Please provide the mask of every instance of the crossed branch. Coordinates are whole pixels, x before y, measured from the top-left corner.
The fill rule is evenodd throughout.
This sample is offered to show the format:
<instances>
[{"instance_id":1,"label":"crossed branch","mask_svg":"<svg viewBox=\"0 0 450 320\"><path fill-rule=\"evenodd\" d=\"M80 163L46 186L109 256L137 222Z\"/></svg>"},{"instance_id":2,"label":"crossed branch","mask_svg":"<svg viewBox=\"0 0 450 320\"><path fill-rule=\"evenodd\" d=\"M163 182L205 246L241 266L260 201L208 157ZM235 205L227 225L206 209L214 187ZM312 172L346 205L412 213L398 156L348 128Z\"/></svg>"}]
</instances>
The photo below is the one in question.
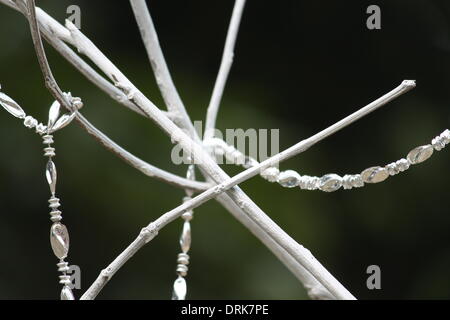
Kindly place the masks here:
<instances>
[{"instance_id":1,"label":"crossed branch","mask_svg":"<svg viewBox=\"0 0 450 320\"><path fill-rule=\"evenodd\" d=\"M136 239L107 267L103 269L98 277L80 299L94 299L117 271L141 248L155 237L160 230L188 210L195 208L209 200L216 199L237 219L262 241L298 279L307 290L309 296L314 299L355 299L355 297L334 278L307 249L295 241L266 214L240 189L238 185L266 169L303 152L315 144L415 87L414 81L404 81L396 88L369 104L329 127L249 169L245 170L233 177L229 177L217 164L202 143L202 139L196 132L173 82L158 40L157 34L148 9L145 0L130 0L131 5L156 79L168 111L162 111L149 100L94 44L69 21L63 26L35 5L35 0L0 0L4 4L21 12L28 19L36 53L47 88L56 100L67 109L76 113L76 122L106 148L133 167L145 174L184 189L202 193L164 214L143 228ZM158 168L136 157L115 143L84 118L79 111L76 111L67 99L53 76L44 51L41 34L57 51L89 80L115 100L132 111L149 118L156 124L193 159L205 178L205 182L188 180ZM211 138L228 75L232 65L233 53L245 0L236 0L233 11L220 67L207 113L205 139ZM106 78L89 66L70 46L76 48L79 53L84 55L102 71Z\"/></svg>"}]
</instances>

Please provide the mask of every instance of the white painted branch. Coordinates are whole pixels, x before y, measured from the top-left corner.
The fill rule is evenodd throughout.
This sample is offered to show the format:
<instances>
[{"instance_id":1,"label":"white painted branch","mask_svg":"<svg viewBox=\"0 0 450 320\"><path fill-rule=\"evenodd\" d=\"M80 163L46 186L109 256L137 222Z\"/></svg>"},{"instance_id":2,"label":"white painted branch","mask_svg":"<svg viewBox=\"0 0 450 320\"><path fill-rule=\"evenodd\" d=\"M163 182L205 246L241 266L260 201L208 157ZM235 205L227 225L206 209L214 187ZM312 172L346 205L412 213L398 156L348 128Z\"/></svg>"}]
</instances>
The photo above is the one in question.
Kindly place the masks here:
<instances>
[{"instance_id":1,"label":"white painted branch","mask_svg":"<svg viewBox=\"0 0 450 320\"><path fill-rule=\"evenodd\" d=\"M216 183L220 183L229 179L229 177L214 161L200 145L195 142L170 120L130 82L110 60L88 39L70 22L66 20L66 25L71 35L68 41L74 45L79 51L87 56L121 89L131 98L138 107L157 123L160 128L171 137L172 142L179 144L187 154L191 156L194 161L200 165ZM310 253L310 252L290 237L277 225L238 187L233 187L227 191L228 194L238 206L272 238L301 264L337 298L342 299L355 299Z\"/></svg>"},{"instance_id":2,"label":"white painted branch","mask_svg":"<svg viewBox=\"0 0 450 320\"><path fill-rule=\"evenodd\" d=\"M207 190L172 210L164 214L146 227L155 235L162 228L188 210L192 210L202 204L228 190L233 192L230 196L235 202L238 197L243 198L243 202L238 202L237 206L246 213L248 218L267 234L281 248L286 251L323 285L332 295L339 299L355 299L352 295L345 290L311 254L309 250L291 241L288 235L282 230L265 215L244 193L240 191L236 185L258 174L259 171L303 152L313 145L380 107L395 98L415 87L414 81L407 80L390 92L366 106L309 138L262 162L258 165L246 170L235 176ZM87 290L82 299L94 298L98 293L95 288L102 288L111 277L125 262L116 259L108 268L110 277L99 276L92 286ZM145 244L146 242L136 240L125 250L135 252ZM123 258L128 260L131 256L123 253ZM254 233L260 230L254 228ZM134 246L140 246L137 250ZM283 252L279 250L280 255Z\"/></svg>"},{"instance_id":3,"label":"white painted branch","mask_svg":"<svg viewBox=\"0 0 450 320\"><path fill-rule=\"evenodd\" d=\"M222 205L257 238L282 262L303 285L305 288L309 297L314 300L335 300L336 298L301 265L283 248L276 243L272 238L267 235L267 233L251 220L245 214L226 194L221 194L215 198Z\"/></svg>"},{"instance_id":4,"label":"white painted branch","mask_svg":"<svg viewBox=\"0 0 450 320\"><path fill-rule=\"evenodd\" d=\"M101 52L70 22L65 21L70 32L70 37L65 31L58 27L52 30L57 33L62 31L61 38L76 46L79 51L85 54L121 89L134 101L136 105L159 125L165 133L171 136L174 143L178 143L195 161L199 161L200 165L217 184L229 179L228 175L222 170L217 165L204 150L172 122L131 83ZM235 186L228 190L228 194L237 205L247 214L249 218L263 229L273 240L290 254L297 262L301 264L323 285L338 299L355 299L317 260L310 254L310 252L291 238L262 211L239 187ZM217 189L217 195L224 190Z\"/></svg>"},{"instance_id":5,"label":"white painted branch","mask_svg":"<svg viewBox=\"0 0 450 320\"><path fill-rule=\"evenodd\" d=\"M234 53L234 49L238 32L243 10L245 4L245 0L236 0L233 11L227 35L220 68L216 80L211 99L208 107L205 126L204 139L212 138L213 136L220 103L226 83L233 61Z\"/></svg>"},{"instance_id":6,"label":"white painted branch","mask_svg":"<svg viewBox=\"0 0 450 320\"><path fill-rule=\"evenodd\" d=\"M42 12L37 16L42 18L40 20L41 29L49 42L53 46L73 65L90 80L100 88L106 92L114 99L129 108L127 101L131 106L136 106L129 101L123 99L125 95L115 87L110 85L108 81L101 76L86 63L56 36L52 30L62 30L59 26L55 26L56 21L46 14ZM319 293L326 290L319 282L318 286L314 285L318 281L311 275L302 277L304 268L283 249L275 244L274 248L268 247L275 252L277 257L287 256L280 261L285 264L288 269L292 270L299 280L303 282L304 286L308 289L308 292L313 299L320 298L328 299L326 294L320 295ZM230 211L234 216L241 215L241 220L248 221L253 224L252 228L259 228L253 221L248 219L240 208L239 211ZM176 116L169 112L165 114L172 120ZM270 239L263 229L260 229L266 239ZM141 165L142 169L146 171L152 171L146 168L146 165ZM135 110L134 108L132 110L144 115L140 109ZM252 232L258 237L260 237L258 232ZM8 0L0 0L1 3ZM11 8L18 10L15 6ZM264 244L268 241L262 240ZM117 90L121 93L119 94L115 91ZM89 128L89 124L85 125ZM227 209L231 208L228 205ZM135 162L139 163L139 160ZM238 207L234 204L237 209Z\"/></svg>"},{"instance_id":7,"label":"white painted branch","mask_svg":"<svg viewBox=\"0 0 450 320\"><path fill-rule=\"evenodd\" d=\"M187 189L197 191L202 191L212 186L212 184L204 182L194 181L184 178L161 169L150 164L140 159L118 145L94 126L85 118L79 112L74 120L76 120L80 126L86 130L86 132L92 136L108 150L110 151L127 163L147 176L158 179L165 182L183 189Z\"/></svg>"},{"instance_id":8,"label":"white painted branch","mask_svg":"<svg viewBox=\"0 0 450 320\"><path fill-rule=\"evenodd\" d=\"M194 138L197 134L184 105L174 84L164 57L154 25L148 9L145 0L129 0L141 34L142 39L154 73L157 82L168 110L172 113L177 115L175 122L188 131L190 136Z\"/></svg>"}]
</instances>

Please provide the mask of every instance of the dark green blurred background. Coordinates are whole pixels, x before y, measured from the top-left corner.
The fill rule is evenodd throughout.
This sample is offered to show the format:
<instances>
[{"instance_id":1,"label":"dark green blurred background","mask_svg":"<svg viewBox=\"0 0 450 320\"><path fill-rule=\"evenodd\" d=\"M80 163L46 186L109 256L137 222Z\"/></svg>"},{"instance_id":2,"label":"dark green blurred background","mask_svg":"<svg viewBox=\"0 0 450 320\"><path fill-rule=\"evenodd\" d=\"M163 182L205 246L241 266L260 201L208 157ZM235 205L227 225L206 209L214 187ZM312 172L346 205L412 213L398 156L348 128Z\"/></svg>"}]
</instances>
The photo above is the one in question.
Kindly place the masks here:
<instances>
[{"instance_id":1,"label":"dark green blurred background","mask_svg":"<svg viewBox=\"0 0 450 320\"><path fill-rule=\"evenodd\" d=\"M276 2L248 0L236 48L235 60L221 107L218 128L280 128L281 150L315 133L391 90L404 79L417 79L416 89L311 149L306 153L282 164L281 169L291 168L310 175L357 173L370 166L386 164L405 156L410 149L426 143L450 125L450 2L425 0L407 1L376 1L382 11L382 30L370 32L365 26L368 1L284 1ZM241 187L284 229L307 248L357 297L367 299L450 298L450 229L448 175L449 149L436 154L428 161L382 183L355 190L328 193L285 189L255 177ZM111 260L135 238L141 227L181 202L183 191L144 176L105 150L74 124L56 135L58 179L58 192L71 238L69 262L81 266L83 292ZM48 187L44 177L45 162L39 137L6 112L0 112L0 299L54 299L60 297L55 260L49 245ZM193 225L193 243L188 281L189 299L305 299L304 289L282 264L216 202L211 201L196 210ZM162 45L175 82L193 120L203 120L219 64L233 1L160 1L148 2ZM82 12L82 31L158 106L165 108L153 77L128 1L54 1L38 1L38 5L62 23L68 4L78 4ZM49 61L62 89L82 97L85 103L83 114L114 140L141 158L172 172L184 174L186 167L171 164L169 139L151 122L121 107L80 75L51 48L47 46ZM0 6L0 82L4 91L22 105L26 112L45 122L52 98L45 89L32 46L26 20L11 9ZM169 299L171 294L181 221L177 221L166 228L119 272L98 297L105 299ZM382 273L382 290L369 291L366 287L366 267L372 264L380 265ZM224 167L231 175L238 172L237 168Z\"/></svg>"}]
</instances>

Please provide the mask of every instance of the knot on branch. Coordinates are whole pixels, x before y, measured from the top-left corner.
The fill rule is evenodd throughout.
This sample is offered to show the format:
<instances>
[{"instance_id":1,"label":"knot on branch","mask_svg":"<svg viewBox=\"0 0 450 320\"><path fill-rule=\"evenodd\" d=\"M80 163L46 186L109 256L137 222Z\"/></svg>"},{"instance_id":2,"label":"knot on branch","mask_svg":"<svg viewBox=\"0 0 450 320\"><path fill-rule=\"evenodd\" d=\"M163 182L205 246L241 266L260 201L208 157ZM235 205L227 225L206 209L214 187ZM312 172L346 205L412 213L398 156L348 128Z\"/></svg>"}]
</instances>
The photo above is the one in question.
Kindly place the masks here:
<instances>
[{"instance_id":1,"label":"knot on branch","mask_svg":"<svg viewBox=\"0 0 450 320\"><path fill-rule=\"evenodd\" d=\"M109 280L111 278L112 274L112 269L109 267L106 268L101 271L101 276L106 279Z\"/></svg>"},{"instance_id":2,"label":"knot on branch","mask_svg":"<svg viewBox=\"0 0 450 320\"><path fill-rule=\"evenodd\" d=\"M158 229L156 225L157 224L151 223L146 227L142 228L142 229L139 235L140 238L144 239L145 243L147 243L155 237L158 233Z\"/></svg>"}]
</instances>

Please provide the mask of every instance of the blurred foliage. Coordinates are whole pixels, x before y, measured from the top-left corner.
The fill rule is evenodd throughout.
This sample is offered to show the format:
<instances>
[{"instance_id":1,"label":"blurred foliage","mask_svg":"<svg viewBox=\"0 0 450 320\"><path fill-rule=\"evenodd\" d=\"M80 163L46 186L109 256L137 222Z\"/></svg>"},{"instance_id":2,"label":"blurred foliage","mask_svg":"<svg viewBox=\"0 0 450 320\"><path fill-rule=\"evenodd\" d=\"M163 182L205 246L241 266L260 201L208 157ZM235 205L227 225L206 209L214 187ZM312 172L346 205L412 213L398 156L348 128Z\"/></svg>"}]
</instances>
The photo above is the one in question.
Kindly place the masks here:
<instances>
[{"instance_id":1,"label":"blurred foliage","mask_svg":"<svg viewBox=\"0 0 450 320\"><path fill-rule=\"evenodd\" d=\"M382 11L382 30L370 31L365 28L367 1L284 1L273 3L249 0L245 10L236 50L235 60L222 103L218 128L279 128L282 149L318 131L397 86L404 79L417 79L417 89L282 165L282 169L292 168L309 175L356 173L372 165L381 165L400 158L415 146L427 143L449 125L450 77L450 3L444 0L378 1ZM380 184L356 190L330 193L287 190L256 177L241 185L254 201L294 238L307 247L357 297L366 299L450 298L450 219L448 207L448 165L450 157L448 150L434 155L432 159ZM181 202L182 191L142 175L105 150L74 124L56 135L56 161L59 175L58 190L71 239L69 262L81 266L83 290L87 287L104 267L126 247L144 225ZM0 119L0 298L54 299L59 295L55 258L49 246L48 188L43 173L45 164L40 138L2 110ZM275 257L216 202L212 201L195 210L191 264L188 277L189 297L193 299L305 299L303 288ZM153 1L149 3L162 46L175 82L193 120L203 120L219 64L233 1ZM119 144L148 162L183 175L187 167L171 164L169 139L152 123L118 105L81 76L51 48L47 46L49 61L61 87L84 99L84 115ZM82 30L158 106L164 107L153 77L128 1L54 1L37 2L51 15L62 23L68 4L79 4L82 12ZM29 114L44 121L52 99L43 84L25 18L3 5L0 9L0 80L2 90L19 102ZM170 299L181 225L179 221L169 225L116 275L99 297L105 299ZM382 272L382 290L369 291L366 287L366 267L372 264L380 265ZM225 166L230 175L238 170Z\"/></svg>"}]
</instances>

